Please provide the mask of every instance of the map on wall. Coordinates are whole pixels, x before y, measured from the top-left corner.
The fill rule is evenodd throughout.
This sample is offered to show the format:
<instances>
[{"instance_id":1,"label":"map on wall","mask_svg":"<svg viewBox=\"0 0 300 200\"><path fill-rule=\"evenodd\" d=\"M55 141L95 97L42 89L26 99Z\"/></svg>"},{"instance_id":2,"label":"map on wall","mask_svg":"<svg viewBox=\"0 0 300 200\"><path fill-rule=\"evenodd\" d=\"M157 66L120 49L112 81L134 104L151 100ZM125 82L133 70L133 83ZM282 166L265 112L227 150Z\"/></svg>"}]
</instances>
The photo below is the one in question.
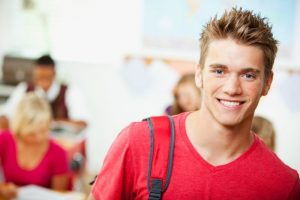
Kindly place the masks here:
<instances>
[{"instance_id":1,"label":"map on wall","mask_svg":"<svg viewBox=\"0 0 300 200\"><path fill-rule=\"evenodd\" d=\"M145 49L156 49L164 51L198 51L198 41L202 27L207 23L209 19L217 14L219 17L224 11L224 9L229 9L233 7L241 7L252 10L256 13L259 13L263 16L268 18L272 25L275 38L280 41L280 52L281 56L289 56L293 44L296 9L297 0L289 0L287 1L277 0L196 0L144 0L143 42Z\"/></svg>"}]
</instances>

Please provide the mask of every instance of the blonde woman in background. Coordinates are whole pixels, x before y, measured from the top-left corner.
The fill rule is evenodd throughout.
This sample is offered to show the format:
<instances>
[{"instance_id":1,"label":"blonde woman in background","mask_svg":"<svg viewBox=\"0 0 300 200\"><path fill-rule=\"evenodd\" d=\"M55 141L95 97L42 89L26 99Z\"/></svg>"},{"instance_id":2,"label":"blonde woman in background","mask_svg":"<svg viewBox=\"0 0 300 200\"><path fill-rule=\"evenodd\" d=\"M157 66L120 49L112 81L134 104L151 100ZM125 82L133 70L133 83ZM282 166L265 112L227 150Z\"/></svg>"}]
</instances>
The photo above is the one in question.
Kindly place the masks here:
<instances>
[{"instance_id":1,"label":"blonde woman in background","mask_svg":"<svg viewBox=\"0 0 300 200\"><path fill-rule=\"evenodd\" d=\"M64 150L50 139L49 138L49 126L52 119L50 105L44 100L32 93L27 93L19 104L16 112L11 122L12 132L8 131L0 133L0 152L1 166L3 169L4 182L0 186L0 197L4 197L6 199L13 199L17 194L17 187L32 184L56 190L66 190L68 186L68 164L66 154Z\"/></svg>"},{"instance_id":2,"label":"blonde woman in background","mask_svg":"<svg viewBox=\"0 0 300 200\"><path fill-rule=\"evenodd\" d=\"M276 135L274 127L272 123L272 122L265 118L260 116L255 116L252 123L252 129L264 142L272 151L275 151L275 139Z\"/></svg>"},{"instance_id":3,"label":"blonde woman in background","mask_svg":"<svg viewBox=\"0 0 300 200\"><path fill-rule=\"evenodd\" d=\"M172 105L167 107L165 111L166 114L171 115L175 115L184 112L188 112L198 110L200 107L201 100L201 96L200 89L196 87L195 80L195 75L193 74L186 74L188 75L183 75L179 80L175 86L173 91L174 101Z\"/></svg>"}]
</instances>

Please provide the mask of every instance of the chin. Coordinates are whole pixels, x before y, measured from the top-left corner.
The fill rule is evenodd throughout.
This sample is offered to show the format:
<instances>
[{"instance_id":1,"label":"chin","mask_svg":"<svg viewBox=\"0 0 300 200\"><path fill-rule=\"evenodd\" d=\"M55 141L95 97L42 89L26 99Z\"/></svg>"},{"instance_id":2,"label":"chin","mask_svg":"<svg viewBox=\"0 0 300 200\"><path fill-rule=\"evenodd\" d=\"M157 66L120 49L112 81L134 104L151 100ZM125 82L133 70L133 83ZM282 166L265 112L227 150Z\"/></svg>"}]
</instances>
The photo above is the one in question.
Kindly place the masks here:
<instances>
[{"instance_id":1,"label":"chin","mask_svg":"<svg viewBox=\"0 0 300 200\"><path fill-rule=\"evenodd\" d=\"M228 127L233 127L241 123L241 120L235 119L231 119L227 117L228 118L218 119L216 120L222 125Z\"/></svg>"}]
</instances>

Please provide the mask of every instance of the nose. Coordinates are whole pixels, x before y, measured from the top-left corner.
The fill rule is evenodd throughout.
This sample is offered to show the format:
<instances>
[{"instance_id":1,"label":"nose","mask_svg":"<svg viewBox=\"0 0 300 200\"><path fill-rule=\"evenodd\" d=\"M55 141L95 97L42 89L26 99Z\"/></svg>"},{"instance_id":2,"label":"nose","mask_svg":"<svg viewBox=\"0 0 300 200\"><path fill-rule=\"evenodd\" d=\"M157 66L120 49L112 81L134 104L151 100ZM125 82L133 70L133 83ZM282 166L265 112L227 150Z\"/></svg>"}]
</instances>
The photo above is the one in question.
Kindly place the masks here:
<instances>
[{"instance_id":1,"label":"nose","mask_svg":"<svg viewBox=\"0 0 300 200\"><path fill-rule=\"evenodd\" d=\"M225 83L224 82L223 90L225 93L231 96L233 96L241 94L242 90L240 81L239 76L235 74L231 74L227 79Z\"/></svg>"}]
</instances>

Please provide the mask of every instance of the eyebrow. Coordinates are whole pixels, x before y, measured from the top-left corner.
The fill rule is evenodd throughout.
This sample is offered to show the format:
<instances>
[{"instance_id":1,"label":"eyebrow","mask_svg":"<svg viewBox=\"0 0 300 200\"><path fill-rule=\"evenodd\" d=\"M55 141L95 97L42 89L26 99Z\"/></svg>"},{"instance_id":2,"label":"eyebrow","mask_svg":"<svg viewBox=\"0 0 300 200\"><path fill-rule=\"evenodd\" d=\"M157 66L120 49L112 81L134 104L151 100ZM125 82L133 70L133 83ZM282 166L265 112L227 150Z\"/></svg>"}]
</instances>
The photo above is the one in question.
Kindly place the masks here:
<instances>
[{"instance_id":1,"label":"eyebrow","mask_svg":"<svg viewBox=\"0 0 300 200\"><path fill-rule=\"evenodd\" d=\"M212 64L208 66L210 67L208 68L225 68L223 69L228 68L226 65L222 64Z\"/></svg>"},{"instance_id":2,"label":"eyebrow","mask_svg":"<svg viewBox=\"0 0 300 200\"><path fill-rule=\"evenodd\" d=\"M249 67L249 68L242 69L243 74L244 73L248 72L252 72L256 74L260 74L261 72L261 70L254 68Z\"/></svg>"},{"instance_id":3,"label":"eyebrow","mask_svg":"<svg viewBox=\"0 0 300 200\"><path fill-rule=\"evenodd\" d=\"M248 67L241 70L242 73L251 72L252 72L256 74L260 74L261 72L262 71L253 67ZM220 64L216 63L218 64L213 64L209 65L209 68L216 69L216 68L221 69L225 69L229 68L227 66L223 64Z\"/></svg>"}]
</instances>

